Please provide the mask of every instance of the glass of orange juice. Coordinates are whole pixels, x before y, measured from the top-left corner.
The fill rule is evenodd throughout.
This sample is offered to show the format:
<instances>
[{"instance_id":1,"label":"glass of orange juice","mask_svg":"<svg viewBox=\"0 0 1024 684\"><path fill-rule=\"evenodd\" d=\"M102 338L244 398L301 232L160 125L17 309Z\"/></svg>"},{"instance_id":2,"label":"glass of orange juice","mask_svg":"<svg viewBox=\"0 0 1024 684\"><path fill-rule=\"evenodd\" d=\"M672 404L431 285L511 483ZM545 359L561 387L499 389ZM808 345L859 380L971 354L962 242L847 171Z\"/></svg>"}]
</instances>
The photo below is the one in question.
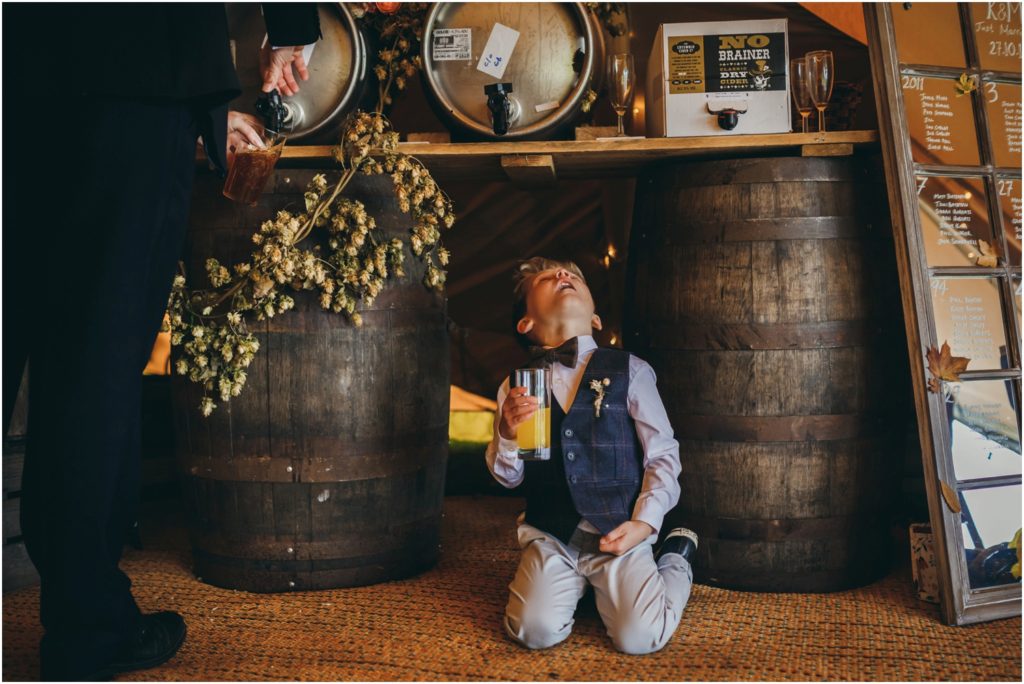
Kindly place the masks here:
<instances>
[{"instance_id":1,"label":"glass of orange juice","mask_svg":"<svg viewBox=\"0 0 1024 684\"><path fill-rule=\"evenodd\" d=\"M526 394L538 398L538 408L534 414L517 428L518 458L525 460L549 460L551 456L551 370L547 368L525 368L514 370L514 387L526 387Z\"/></svg>"}]
</instances>

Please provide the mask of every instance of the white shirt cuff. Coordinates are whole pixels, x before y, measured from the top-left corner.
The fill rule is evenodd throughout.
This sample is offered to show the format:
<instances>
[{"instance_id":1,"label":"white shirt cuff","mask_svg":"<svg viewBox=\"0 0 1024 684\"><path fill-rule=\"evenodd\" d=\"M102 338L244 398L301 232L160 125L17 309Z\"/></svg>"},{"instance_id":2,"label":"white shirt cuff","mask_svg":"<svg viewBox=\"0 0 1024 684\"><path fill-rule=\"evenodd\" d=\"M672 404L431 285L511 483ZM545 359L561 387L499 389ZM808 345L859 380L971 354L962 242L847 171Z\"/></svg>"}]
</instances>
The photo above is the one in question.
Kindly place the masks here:
<instances>
[{"instance_id":1,"label":"white shirt cuff","mask_svg":"<svg viewBox=\"0 0 1024 684\"><path fill-rule=\"evenodd\" d=\"M499 432L498 439L498 448L499 454L504 455L511 453L516 456L518 456L518 444L516 440L509 440L502 437Z\"/></svg>"},{"instance_id":2,"label":"white shirt cuff","mask_svg":"<svg viewBox=\"0 0 1024 684\"><path fill-rule=\"evenodd\" d=\"M644 522L650 525L654 529L654 534L658 534L663 523L664 515L657 504L649 501L642 500L637 502L631 519Z\"/></svg>"}]
</instances>

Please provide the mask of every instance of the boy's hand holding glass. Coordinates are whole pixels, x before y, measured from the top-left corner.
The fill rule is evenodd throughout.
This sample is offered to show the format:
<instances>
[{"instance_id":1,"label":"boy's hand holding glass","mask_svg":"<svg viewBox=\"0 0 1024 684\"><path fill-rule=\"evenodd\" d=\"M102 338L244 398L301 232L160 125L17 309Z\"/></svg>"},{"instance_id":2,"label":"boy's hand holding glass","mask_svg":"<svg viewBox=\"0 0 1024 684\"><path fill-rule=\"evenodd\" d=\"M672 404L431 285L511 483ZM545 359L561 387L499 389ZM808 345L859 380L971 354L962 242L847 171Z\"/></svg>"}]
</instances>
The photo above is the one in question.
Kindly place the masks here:
<instances>
[{"instance_id":1,"label":"boy's hand holding glass","mask_svg":"<svg viewBox=\"0 0 1024 684\"><path fill-rule=\"evenodd\" d=\"M502 438L512 441L516 441L518 427L532 417L539 405L539 397L528 395L526 387L512 387L506 397L501 410L501 419L499 423L499 433Z\"/></svg>"}]
</instances>

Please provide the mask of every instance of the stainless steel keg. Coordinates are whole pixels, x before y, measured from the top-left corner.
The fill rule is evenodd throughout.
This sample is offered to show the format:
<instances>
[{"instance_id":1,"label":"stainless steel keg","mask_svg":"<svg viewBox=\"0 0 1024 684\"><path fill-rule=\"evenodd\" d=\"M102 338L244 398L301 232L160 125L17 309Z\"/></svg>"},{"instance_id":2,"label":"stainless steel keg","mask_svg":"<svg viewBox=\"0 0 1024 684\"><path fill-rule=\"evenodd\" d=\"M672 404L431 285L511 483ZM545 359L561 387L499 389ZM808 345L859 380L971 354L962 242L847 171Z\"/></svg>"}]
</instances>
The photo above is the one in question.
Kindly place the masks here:
<instances>
[{"instance_id":1,"label":"stainless steel keg","mask_svg":"<svg viewBox=\"0 0 1024 684\"><path fill-rule=\"evenodd\" d=\"M310 79L301 83L297 95L283 98L288 114L285 123L285 132L291 142L333 142L346 115L358 105L366 93L369 71L366 44L353 16L343 3L318 3L322 39L306 49ZM258 53L267 36L259 4L227 3L227 12L232 53L243 92L231 105L233 109L254 114L262 83Z\"/></svg>"},{"instance_id":2,"label":"stainless steel keg","mask_svg":"<svg viewBox=\"0 0 1024 684\"><path fill-rule=\"evenodd\" d=\"M581 3L437 3L429 13L424 29L423 58L426 91L444 121L469 137L488 139L549 139L576 120L588 88L597 89L603 72L604 36L598 21Z\"/></svg>"}]
</instances>

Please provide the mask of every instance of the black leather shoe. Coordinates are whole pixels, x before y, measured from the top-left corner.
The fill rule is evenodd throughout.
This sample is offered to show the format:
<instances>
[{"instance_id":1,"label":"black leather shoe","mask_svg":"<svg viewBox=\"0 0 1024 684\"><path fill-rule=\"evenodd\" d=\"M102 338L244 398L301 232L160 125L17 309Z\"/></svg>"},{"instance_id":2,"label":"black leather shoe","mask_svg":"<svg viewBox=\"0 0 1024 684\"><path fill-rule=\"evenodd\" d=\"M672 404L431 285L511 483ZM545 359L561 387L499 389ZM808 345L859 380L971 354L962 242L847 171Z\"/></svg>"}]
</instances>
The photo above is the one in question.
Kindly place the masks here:
<instances>
[{"instance_id":1,"label":"black leather shoe","mask_svg":"<svg viewBox=\"0 0 1024 684\"><path fill-rule=\"evenodd\" d=\"M186 634L185 620L177 613L170 610L141 616L141 629L134 642L128 646L124 652L112 662L95 673L90 679L95 680L106 680L117 674L156 667L171 659L176 653L184 641Z\"/></svg>"},{"instance_id":2,"label":"black leather shoe","mask_svg":"<svg viewBox=\"0 0 1024 684\"><path fill-rule=\"evenodd\" d=\"M657 554L657 560L663 556L670 553L678 554L692 564L695 556L698 544L698 537L696 533L686 528L680 527L671 530L666 537Z\"/></svg>"}]
</instances>

